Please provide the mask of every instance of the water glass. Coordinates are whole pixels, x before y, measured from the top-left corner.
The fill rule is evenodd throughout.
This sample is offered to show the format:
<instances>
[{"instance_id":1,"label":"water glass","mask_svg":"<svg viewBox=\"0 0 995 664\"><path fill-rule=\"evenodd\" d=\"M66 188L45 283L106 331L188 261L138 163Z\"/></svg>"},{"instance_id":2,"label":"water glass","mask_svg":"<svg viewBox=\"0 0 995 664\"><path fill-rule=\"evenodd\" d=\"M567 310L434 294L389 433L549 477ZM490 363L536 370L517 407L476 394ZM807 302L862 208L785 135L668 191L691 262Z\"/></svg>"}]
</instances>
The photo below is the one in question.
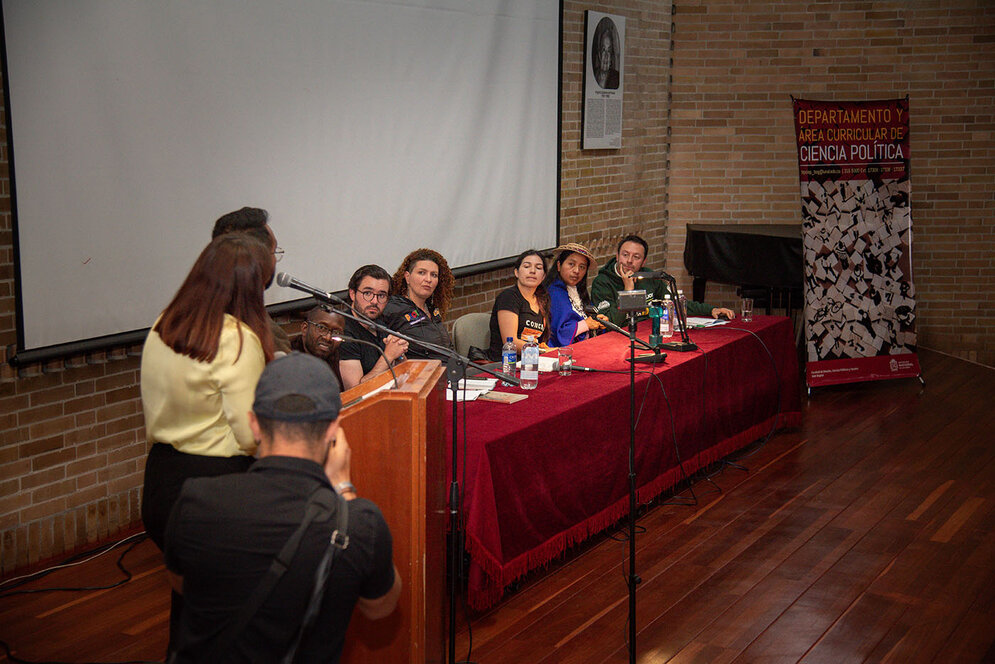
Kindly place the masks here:
<instances>
[{"instance_id":1,"label":"water glass","mask_svg":"<svg viewBox=\"0 0 995 664\"><path fill-rule=\"evenodd\" d=\"M569 376L572 372L572 348L569 346L565 346L557 348L557 355L559 371L559 376Z\"/></svg>"},{"instance_id":2,"label":"water glass","mask_svg":"<svg viewBox=\"0 0 995 664\"><path fill-rule=\"evenodd\" d=\"M741 320L744 322L748 322L752 321L753 313L753 298L743 298L741 302Z\"/></svg>"}]
</instances>

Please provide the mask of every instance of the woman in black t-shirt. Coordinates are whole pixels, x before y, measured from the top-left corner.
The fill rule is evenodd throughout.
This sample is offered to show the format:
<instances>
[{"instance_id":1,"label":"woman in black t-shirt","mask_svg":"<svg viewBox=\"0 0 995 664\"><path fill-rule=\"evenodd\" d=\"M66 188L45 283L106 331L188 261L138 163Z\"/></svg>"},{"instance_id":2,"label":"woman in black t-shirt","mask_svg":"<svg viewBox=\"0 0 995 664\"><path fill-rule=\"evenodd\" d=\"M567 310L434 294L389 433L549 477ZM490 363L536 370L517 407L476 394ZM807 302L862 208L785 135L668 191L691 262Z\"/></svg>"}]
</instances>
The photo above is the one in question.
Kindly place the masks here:
<instances>
[{"instance_id":1,"label":"woman in black t-shirt","mask_svg":"<svg viewBox=\"0 0 995 664\"><path fill-rule=\"evenodd\" d=\"M548 293L542 283L545 276L545 261L538 251L530 249L522 253L516 260L514 272L516 279L516 284L500 293L497 297L491 312L490 327L491 338L487 356L493 361L500 361L502 347L508 337L512 337L517 350L520 351L527 341L526 337L535 337L539 343L545 342L548 337L550 302Z\"/></svg>"}]
</instances>

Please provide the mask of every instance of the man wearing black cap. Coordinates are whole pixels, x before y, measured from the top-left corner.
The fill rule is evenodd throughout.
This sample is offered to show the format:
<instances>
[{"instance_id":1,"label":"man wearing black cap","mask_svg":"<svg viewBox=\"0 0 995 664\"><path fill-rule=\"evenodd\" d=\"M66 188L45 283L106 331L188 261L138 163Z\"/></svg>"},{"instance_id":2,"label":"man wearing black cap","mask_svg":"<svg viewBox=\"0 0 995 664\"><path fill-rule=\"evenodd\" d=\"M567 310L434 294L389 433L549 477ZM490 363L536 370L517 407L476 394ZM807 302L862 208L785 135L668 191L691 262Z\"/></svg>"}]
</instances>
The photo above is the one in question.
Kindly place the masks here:
<instances>
[{"instance_id":1,"label":"man wearing black cap","mask_svg":"<svg viewBox=\"0 0 995 664\"><path fill-rule=\"evenodd\" d=\"M269 363L258 383L249 423L258 442L258 461L244 474L187 480L172 512L166 531L165 561L186 601L174 661L279 662L298 638L296 662L338 662L353 606L373 620L392 613L402 586L392 562L392 538L380 510L370 501L357 498L349 473L350 449L337 420L341 406L338 382L327 364L309 354L293 353ZM314 629L301 631L320 565L331 560L323 597L315 605ZM323 501L327 508L314 507Z\"/></svg>"}]
</instances>

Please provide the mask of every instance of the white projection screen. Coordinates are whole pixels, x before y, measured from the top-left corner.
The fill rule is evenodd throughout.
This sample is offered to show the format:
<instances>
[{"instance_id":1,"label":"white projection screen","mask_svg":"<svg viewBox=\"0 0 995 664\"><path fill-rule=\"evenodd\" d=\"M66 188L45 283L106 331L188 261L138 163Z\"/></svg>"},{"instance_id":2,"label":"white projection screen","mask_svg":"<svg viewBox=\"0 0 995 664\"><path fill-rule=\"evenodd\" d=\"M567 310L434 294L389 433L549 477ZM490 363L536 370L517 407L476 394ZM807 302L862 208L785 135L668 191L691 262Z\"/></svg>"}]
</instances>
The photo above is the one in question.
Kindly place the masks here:
<instances>
[{"instance_id":1,"label":"white projection screen","mask_svg":"<svg viewBox=\"0 0 995 664\"><path fill-rule=\"evenodd\" d=\"M556 246L558 218L560 0L219 0L138 2L133 0L3 0L9 138L11 150L18 295L19 351L45 349L147 328L179 286L220 215L246 205L266 208L285 257L277 268L326 290L342 290L356 266L377 262L392 272L406 252L425 245L441 251L454 269L512 256L527 248ZM302 298L302 294L273 285L266 296L269 304Z\"/></svg>"}]
</instances>

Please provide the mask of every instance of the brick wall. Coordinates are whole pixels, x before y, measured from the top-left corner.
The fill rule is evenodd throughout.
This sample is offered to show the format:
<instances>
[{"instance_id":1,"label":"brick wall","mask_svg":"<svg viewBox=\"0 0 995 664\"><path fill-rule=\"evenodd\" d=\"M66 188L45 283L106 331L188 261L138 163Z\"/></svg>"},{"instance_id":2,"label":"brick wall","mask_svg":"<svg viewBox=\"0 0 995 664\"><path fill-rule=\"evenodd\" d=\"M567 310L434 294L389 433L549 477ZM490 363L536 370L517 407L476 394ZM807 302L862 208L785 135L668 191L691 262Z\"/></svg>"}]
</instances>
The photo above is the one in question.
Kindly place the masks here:
<instances>
[{"instance_id":1,"label":"brick wall","mask_svg":"<svg viewBox=\"0 0 995 664\"><path fill-rule=\"evenodd\" d=\"M107 537L140 520L140 495L146 447L138 388L139 346L72 358L15 370L5 363L7 347L16 341L12 238L6 145L0 143L0 574ZM586 243L602 258L609 256L619 236L638 230L654 243L651 259L663 261L667 143L667 97L669 88L670 4L664 0L620 0L600 3L564 2L563 105L561 239ZM584 15L585 8L620 14L627 17L627 53L624 149L612 151L580 151ZM457 286L451 320L466 312L489 310L497 292L511 283L510 269L464 278ZM300 327L287 318L287 329L296 333Z\"/></svg>"},{"instance_id":2,"label":"brick wall","mask_svg":"<svg viewBox=\"0 0 995 664\"><path fill-rule=\"evenodd\" d=\"M913 267L919 307L919 344L995 367L995 195L995 4L985 0L930 0L891 2L676 0L675 5L670 208L668 265L675 271L684 269L681 256L687 223L800 223L800 205L790 96L830 100L853 100L910 97L913 240ZM733 301L733 289L709 287L708 300Z\"/></svg>"}]
</instances>

